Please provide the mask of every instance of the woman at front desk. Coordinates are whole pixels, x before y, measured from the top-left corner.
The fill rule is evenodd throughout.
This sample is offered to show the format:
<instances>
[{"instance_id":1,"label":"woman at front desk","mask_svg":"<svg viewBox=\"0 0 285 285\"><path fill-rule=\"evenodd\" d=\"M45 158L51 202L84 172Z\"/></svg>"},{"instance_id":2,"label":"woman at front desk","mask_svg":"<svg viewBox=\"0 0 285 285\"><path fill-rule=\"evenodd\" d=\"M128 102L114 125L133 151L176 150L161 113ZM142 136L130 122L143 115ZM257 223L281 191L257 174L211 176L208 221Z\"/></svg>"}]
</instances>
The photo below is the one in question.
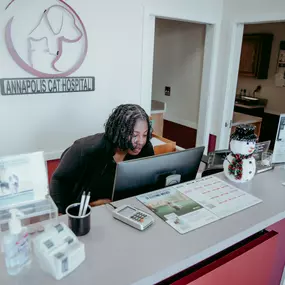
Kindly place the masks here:
<instances>
[{"instance_id":1,"label":"woman at front desk","mask_svg":"<svg viewBox=\"0 0 285 285\"><path fill-rule=\"evenodd\" d=\"M68 205L80 201L83 191L91 193L90 205L95 206L109 203L112 195L116 164L122 161L145 157L154 155L153 147L150 141L151 137L151 127L148 115L140 106L131 104L125 104L117 107L110 116L105 126L105 133L92 135L78 140L63 153L60 164L54 173L51 180L50 187L50 192L53 199L57 206L60 213L64 213Z\"/></svg>"}]
</instances>

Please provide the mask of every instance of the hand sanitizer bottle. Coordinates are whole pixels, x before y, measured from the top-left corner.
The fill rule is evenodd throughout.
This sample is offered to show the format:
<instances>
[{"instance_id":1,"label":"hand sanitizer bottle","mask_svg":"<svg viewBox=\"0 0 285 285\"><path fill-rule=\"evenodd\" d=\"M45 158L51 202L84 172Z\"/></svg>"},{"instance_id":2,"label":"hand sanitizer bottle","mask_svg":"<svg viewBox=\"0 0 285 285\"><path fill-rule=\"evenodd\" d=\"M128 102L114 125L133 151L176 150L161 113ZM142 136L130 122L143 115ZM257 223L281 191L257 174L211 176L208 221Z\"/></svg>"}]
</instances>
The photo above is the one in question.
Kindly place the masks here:
<instances>
[{"instance_id":1,"label":"hand sanitizer bottle","mask_svg":"<svg viewBox=\"0 0 285 285\"><path fill-rule=\"evenodd\" d=\"M11 219L9 221L9 233L3 239L3 250L5 255L5 259L7 270L9 275L16 275L20 273L23 269L31 263L31 250L29 236L27 229L21 225L21 221L18 217L24 216L19 210L15 209L10 210L11 215Z\"/></svg>"}]
</instances>

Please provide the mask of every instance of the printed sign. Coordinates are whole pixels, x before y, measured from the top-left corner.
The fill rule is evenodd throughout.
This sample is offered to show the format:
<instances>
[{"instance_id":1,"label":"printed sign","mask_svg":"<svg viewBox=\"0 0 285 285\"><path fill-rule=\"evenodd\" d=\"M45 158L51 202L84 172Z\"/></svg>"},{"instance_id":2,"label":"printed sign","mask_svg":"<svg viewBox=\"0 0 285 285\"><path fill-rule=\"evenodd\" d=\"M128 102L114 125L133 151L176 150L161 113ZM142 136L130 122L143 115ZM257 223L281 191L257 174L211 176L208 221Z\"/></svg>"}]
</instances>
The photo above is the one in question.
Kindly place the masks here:
<instances>
[{"instance_id":1,"label":"printed sign","mask_svg":"<svg viewBox=\"0 0 285 285\"><path fill-rule=\"evenodd\" d=\"M29 78L7 79L0 79L1 93L3 95L24 95L33 94L54 93L77 92L86 92L95 90L95 77L65 77L63 78Z\"/></svg>"}]
</instances>

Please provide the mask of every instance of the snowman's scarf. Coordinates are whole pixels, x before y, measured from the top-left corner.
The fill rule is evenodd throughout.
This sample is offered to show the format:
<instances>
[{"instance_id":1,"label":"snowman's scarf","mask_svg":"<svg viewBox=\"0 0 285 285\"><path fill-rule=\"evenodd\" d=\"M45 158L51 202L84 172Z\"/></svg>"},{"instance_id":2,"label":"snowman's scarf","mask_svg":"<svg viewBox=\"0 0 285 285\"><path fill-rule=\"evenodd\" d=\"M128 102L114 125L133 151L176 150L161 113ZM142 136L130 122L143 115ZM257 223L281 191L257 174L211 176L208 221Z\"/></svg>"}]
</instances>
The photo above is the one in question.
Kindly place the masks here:
<instances>
[{"instance_id":1,"label":"snowman's scarf","mask_svg":"<svg viewBox=\"0 0 285 285\"><path fill-rule=\"evenodd\" d=\"M237 180L241 180L243 173L243 160L246 159L250 158L254 155L252 154L248 155L244 155L231 153L232 157L233 155L232 163L231 161L228 167L229 173L230 174L232 174L235 178Z\"/></svg>"}]
</instances>

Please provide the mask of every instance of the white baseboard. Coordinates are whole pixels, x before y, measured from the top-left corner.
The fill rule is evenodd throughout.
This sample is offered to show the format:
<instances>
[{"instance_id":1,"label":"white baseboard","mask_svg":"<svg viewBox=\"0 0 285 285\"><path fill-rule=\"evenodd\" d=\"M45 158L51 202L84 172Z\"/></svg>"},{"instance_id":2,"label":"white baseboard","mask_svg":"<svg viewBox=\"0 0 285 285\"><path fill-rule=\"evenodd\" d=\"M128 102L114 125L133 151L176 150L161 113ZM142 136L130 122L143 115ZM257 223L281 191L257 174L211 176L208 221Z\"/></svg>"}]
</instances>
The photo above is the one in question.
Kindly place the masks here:
<instances>
[{"instance_id":1,"label":"white baseboard","mask_svg":"<svg viewBox=\"0 0 285 285\"><path fill-rule=\"evenodd\" d=\"M196 122L194 122L187 120L178 118L175 116L171 115L167 113L164 114L164 119L165 119L172 122L188 127L195 129L197 129L198 125Z\"/></svg>"}]
</instances>

